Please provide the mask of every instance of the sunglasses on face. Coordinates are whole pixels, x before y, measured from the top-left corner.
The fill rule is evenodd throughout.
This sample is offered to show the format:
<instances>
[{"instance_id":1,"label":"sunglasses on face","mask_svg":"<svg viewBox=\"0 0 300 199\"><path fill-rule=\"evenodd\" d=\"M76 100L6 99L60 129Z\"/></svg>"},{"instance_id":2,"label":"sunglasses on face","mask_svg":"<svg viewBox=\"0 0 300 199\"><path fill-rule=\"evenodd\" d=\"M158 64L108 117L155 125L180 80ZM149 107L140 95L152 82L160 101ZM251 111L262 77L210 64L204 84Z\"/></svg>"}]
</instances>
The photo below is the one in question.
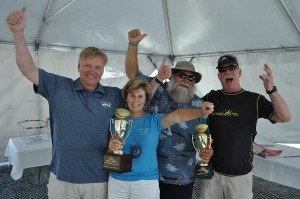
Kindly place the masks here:
<instances>
[{"instance_id":1,"label":"sunglasses on face","mask_svg":"<svg viewBox=\"0 0 300 199\"><path fill-rule=\"evenodd\" d=\"M195 76L193 75L188 75L183 72L179 72L178 75L180 78L185 78L192 82L193 81L195 80Z\"/></svg>"},{"instance_id":2,"label":"sunglasses on face","mask_svg":"<svg viewBox=\"0 0 300 199\"><path fill-rule=\"evenodd\" d=\"M224 71L231 70L229 71L235 70L239 68L237 65L230 65L226 67L218 67L218 71L221 73L222 72L226 72Z\"/></svg>"}]
</instances>

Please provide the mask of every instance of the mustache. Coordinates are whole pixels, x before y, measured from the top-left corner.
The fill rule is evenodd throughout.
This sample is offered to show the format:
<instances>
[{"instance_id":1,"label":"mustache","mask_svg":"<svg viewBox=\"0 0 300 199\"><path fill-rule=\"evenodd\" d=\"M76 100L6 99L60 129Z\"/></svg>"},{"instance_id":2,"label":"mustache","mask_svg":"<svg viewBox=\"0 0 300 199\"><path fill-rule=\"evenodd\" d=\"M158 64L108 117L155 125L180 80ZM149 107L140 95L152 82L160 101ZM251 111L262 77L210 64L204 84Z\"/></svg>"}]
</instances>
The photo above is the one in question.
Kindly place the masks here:
<instances>
[{"instance_id":1,"label":"mustache","mask_svg":"<svg viewBox=\"0 0 300 199\"><path fill-rule=\"evenodd\" d=\"M177 88L180 86L183 86L189 89L190 87L186 84L182 82L177 82L179 83L174 82L174 87Z\"/></svg>"}]
</instances>

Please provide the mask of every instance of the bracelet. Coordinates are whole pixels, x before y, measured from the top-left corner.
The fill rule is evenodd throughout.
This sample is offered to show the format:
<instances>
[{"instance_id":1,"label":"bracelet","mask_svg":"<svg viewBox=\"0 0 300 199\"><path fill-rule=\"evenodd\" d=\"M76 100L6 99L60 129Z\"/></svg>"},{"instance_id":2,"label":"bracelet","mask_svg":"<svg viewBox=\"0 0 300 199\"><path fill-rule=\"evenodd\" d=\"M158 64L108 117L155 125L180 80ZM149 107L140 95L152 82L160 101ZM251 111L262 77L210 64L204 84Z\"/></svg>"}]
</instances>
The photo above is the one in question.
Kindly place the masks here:
<instances>
[{"instance_id":1,"label":"bracelet","mask_svg":"<svg viewBox=\"0 0 300 199\"><path fill-rule=\"evenodd\" d=\"M129 45L136 46L137 48L138 44L136 43L129 42Z\"/></svg>"},{"instance_id":2,"label":"bracelet","mask_svg":"<svg viewBox=\"0 0 300 199\"><path fill-rule=\"evenodd\" d=\"M164 86L163 82L161 81L156 77L154 79L156 82L157 83L162 86Z\"/></svg>"}]
</instances>

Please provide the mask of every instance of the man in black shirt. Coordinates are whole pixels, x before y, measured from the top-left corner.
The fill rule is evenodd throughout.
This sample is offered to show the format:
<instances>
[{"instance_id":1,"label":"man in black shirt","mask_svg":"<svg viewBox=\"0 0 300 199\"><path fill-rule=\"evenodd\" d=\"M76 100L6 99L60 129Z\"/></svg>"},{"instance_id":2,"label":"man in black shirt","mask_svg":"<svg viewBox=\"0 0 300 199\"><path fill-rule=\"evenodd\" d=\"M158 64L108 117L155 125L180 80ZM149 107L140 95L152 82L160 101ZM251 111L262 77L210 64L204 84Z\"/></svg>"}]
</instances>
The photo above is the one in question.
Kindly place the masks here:
<instances>
[{"instance_id":1,"label":"man in black shirt","mask_svg":"<svg viewBox=\"0 0 300 199\"><path fill-rule=\"evenodd\" d=\"M212 145L214 152L211 162L215 174L212 179L203 181L203 191L200 198L205 199L217 198L220 199L224 198L228 199L237 198L252 198L252 162L253 158L252 153L252 144L257 133L256 128L257 120L260 118L269 119L272 123L281 122L287 122L292 118L287 104L277 91L270 66L266 64L264 66L265 74L259 76L262 81L267 93L271 100L271 102L262 95L252 92L244 90L241 86L239 81L242 73L237 58L232 55L223 55L218 60L218 77L222 85L222 89L216 91L212 90L202 98L206 101L211 101L214 105L214 111L209 117L209 125L213 141Z\"/></svg>"}]
</instances>

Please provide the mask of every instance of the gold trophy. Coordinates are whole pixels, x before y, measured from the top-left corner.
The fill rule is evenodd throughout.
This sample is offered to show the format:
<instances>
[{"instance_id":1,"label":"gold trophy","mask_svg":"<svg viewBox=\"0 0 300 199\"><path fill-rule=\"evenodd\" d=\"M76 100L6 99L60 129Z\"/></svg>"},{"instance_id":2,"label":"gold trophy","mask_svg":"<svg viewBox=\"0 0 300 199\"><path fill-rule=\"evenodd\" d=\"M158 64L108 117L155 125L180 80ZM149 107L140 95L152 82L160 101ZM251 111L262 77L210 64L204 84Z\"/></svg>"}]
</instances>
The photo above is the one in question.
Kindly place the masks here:
<instances>
[{"instance_id":1,"label":"gold trophy","mask_svg":"<svg viewBox=\"0 0 300 199\"><path fill-rule=\"evenodd\" d=\"M204 124L200 124L196 126L195 129L197 133L196 135L192 135L192 142L195 149L199 152L201 152L202 149L207 148L211 148L211 136L209 133L207 136L208 126L209 125ZM213 172L211 164L204 163L202 160L195 166L196 174L196 178L203 179L211 179L213 175Z\"/></svg>"},{"instance_id":2,"label":"gold trophy","mask_svg":"<svg viewBox=\"0 0 300 199\"><path fill-rule=\"evenodd\" d=\"M123 173L131 171L132 165L132 158L130 154L124 154L122 150L116 150L118 151L113 151L113 154L105 153L104 156L103 170L107 171L108 172L112 172ZM130 133L130 132L132 125L133 120L125 120L125 117L129 116L130 114L128 110L121 108L120 108L115 111L115 116L118 118L111 118L110 121L110 129L111 135L113 139L117 139L121 142L125 142L126 139Z\"/></svg>"}]
</instances>

